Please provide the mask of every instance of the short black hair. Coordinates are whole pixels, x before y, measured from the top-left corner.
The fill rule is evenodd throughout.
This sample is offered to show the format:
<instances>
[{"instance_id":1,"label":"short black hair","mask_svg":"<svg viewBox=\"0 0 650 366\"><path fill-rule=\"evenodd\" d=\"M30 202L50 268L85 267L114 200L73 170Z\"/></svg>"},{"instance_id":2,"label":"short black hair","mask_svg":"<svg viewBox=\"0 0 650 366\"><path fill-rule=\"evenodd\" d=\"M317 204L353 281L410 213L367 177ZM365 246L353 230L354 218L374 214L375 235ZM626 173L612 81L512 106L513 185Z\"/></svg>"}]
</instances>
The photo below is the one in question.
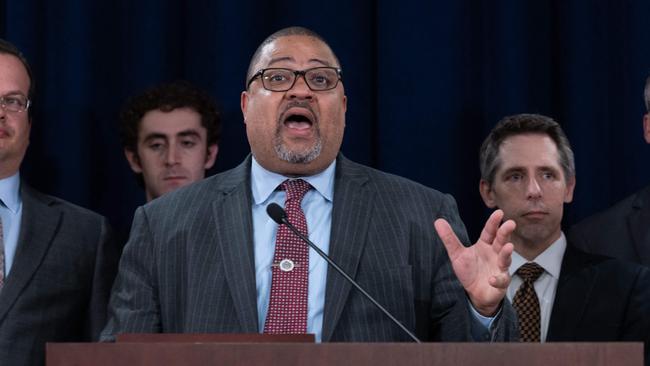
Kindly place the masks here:
<instances>
[{"instance_id":1,"label":"short black hair","mask_svg":"<svg viewBox=\"0 0 650 366\"><path fill-rule=\"evenodd\" d=\"M265 46L280 38L290 36L305 36L314 38L320 41L328 47L334 57L338 67L341 68L339 60L327 41L319 34L307 28L299 26L292 26L277 31L270 35L260 44L251 58L248 69L245 82L247 86L249 80L257 70L254 70L255 65L258 63L262 50Z\"/></svg>"}]
</instances>

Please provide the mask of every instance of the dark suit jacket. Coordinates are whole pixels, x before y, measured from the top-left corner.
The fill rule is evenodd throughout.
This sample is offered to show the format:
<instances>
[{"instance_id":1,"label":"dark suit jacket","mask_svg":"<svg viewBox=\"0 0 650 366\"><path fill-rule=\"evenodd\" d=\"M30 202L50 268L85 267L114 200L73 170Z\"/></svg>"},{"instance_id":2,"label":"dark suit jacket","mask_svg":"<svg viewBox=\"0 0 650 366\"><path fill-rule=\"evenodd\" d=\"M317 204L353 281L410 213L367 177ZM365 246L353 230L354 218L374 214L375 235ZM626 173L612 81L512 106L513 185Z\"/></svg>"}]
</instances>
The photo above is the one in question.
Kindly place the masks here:
<instances>
[{"instance_id":1,"label":"dark suit jacket","mask_svg":"<svg viewBox=\"0 0 650 366\"><path fill-rule=\"evenodd\" d=\"M45 342L74 342L96 340L106 320L106 307L117 264L109 226L106 219L94 213L56 198L42 194L23 185L21 191L23 209L17 250L12 267L0 295L0 365L44 365Z\"/></svg>"},{"instance_id":2,"label":"dark suit jacket","mask_svg":"<svg viewBox=\"0 0 650 366\"><path fill-rule=\"evenodd\" d=\"M650 362L648 348L650 337L650 270L645 267L615 259L583 252L569 244L564 256L549 325L547 341L573 342L578 341L644 341L646 346L646 363Z\"/></svg>"},{"instance_id":3,"label":"dark suit jacket","mask_svg":"<svg viewBox=\"0 0 650 366\"><path fill-rule=\"evenodd\" d=\"M138 209L135 216L130 239L124 250L109 309L109 322L102 338L109 341L114 334L137 332L201 333L258 332L258 322L252 228L250 171L251 157L238 167L170 193ZM435 218L445 216L463 240L467 241L464 227L458 216L453 198L410 181L357 164L339 156L336 170L329 256L410 329L425 340L463 341L469 339L470 323L467 297L452 271L447 254L432 225ZM405 341L410 339L337 273L330 269L327 276L322 341ZM497 339L513 337L513 311L507 302L492 335Z\"/></svg>"},{"instance_id":4,"label":"dark suit jacket","mask_svg":"<svg viewBox=\"0 0 650 366\"><path fill-rule=\"evenodd\" d=\"M579 248L587 252L605 255L650 266L650 185L628 197L607 210L586 219L573 227L570 232L570 240Z\"/></svg>"}]
</instances>

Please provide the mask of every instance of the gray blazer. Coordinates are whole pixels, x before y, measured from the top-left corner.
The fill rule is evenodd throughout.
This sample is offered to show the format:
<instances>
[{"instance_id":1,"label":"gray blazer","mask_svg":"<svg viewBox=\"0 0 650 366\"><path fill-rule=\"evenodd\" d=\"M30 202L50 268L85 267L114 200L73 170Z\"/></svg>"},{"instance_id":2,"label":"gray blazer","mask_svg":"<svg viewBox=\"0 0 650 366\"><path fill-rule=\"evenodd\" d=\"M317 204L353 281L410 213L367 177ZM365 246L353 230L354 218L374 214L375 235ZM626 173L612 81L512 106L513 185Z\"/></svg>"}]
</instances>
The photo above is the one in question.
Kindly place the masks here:
<instances>
[{"instance_id":1,"label":"gray blazer","mask_svg":"<svg viewBox=\"0 0 650 366\"><path fill-rule=\"evenodd\" d=\"M569 236L571 241L579 248L587 252L609 256L638 263L650 267L650 186L647 186L603 212L593 215L571 228Z\"/></svg>"},{"instance_id":2,"label":"gray blazer","mask_svg":"<svg viewBox=\"0 0 650 366\"><path fill-rule=\"evenodd\" d=\"M101 337L106 340L119 333L163 332L170 333L203 333L258 332L251 207L250 156L240 166L163 196L138 209L135 215L130 239L125 248L109 306L109 322ZM474 323L470 318L467 298L452 270L447 254L433 227L434 218L446 217L465 243L467 238L452 197L410 181L354 163L339 155L335 179L330 246L330 256L371 294L409 328L424 340L462 341L470 339L470 330ZM328 270L322 336L323 341L409 341L408 337L368 301L358 293L335 271ZM489 338L504 340L515 336L513 313L507 302Z\"/></svg>"},{"instance_id":3,"label":"gray blazer","mask_svg":"<svg viewBox=\"0 0 650 366\"><path fill-rule=\"evenodd\" d=\"M0 365L44 365L45 342L76 342L96 340L106 321L106 307L117 265L117 256L110 229L106 219L94 213L56 198L42 194L24 185L20 188L23 208L17 251L10 273L0 294Z\"/></svg>"}]
</instances>

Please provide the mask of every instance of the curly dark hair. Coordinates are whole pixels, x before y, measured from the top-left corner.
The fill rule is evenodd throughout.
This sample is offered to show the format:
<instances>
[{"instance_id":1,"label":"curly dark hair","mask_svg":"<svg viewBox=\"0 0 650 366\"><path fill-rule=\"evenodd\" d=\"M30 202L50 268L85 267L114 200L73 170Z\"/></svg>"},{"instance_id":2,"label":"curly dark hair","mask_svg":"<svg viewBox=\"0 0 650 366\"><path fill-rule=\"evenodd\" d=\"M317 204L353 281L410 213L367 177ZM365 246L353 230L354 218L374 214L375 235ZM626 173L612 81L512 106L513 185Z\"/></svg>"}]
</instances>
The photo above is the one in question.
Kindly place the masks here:
<instances>
[{"instance_id":1,"label":"curly dark hair","mask_svg":"<svg viewBox=\"0 0 650 366\"><path fill-rule=\"evenodd\" d=\"M160 84L137 95L128 100L120 114L120 139L124 148L137 154L138 133L142 118L148 111L157 110L168 112L180 108L191 108L201 115L201 125L207 129L207 146L218 144L221 133L221 116L212 98L205 92L186 81L176 81L171 83Z\"/></svg>"}]
</instances>

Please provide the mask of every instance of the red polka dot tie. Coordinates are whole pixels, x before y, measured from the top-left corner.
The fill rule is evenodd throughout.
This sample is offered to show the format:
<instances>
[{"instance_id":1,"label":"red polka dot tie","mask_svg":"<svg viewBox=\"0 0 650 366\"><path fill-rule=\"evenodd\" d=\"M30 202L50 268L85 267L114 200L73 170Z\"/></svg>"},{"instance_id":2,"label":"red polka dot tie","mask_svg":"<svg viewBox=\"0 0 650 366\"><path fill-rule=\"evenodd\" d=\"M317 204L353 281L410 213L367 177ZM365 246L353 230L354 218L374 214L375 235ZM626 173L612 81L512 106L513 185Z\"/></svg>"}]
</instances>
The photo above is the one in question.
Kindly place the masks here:
<instances>
[{"instance_id":1,"label":"red polka dot tie","mask_svg":"<svg viewBox=\"0 0 650 366\"><path fill-rule=\"evenodd\" d=\"M269 305L264 327L264 333L277 334L297 334L306 333L307 327L307 309L309 250L308 245L284 225L279 225L276 237L276 244L274 258L272 266L272 281ZM301 202L306 192L312 187L305 180L297 179L284 181L280 187L286 194L285 210L289 221L304 235L308 235L307 225L305 217L301 207Z\"/></svg>"},{"instance_id":2,"label":"red polka dot tie","mask_svg":"<svg viewBox=\"0 0 650 366\"><path fill-rule=\"evenodd\" d=\"M540 342L541 337L540 324L540 304L534 288L534 283L544 271L542 267L533 262L529 262L520 267L516 272L524 281L517 291L513 299L513 306L516 310L520 327L520 340L524 342Z\"/></svg>"}]
</instances>

